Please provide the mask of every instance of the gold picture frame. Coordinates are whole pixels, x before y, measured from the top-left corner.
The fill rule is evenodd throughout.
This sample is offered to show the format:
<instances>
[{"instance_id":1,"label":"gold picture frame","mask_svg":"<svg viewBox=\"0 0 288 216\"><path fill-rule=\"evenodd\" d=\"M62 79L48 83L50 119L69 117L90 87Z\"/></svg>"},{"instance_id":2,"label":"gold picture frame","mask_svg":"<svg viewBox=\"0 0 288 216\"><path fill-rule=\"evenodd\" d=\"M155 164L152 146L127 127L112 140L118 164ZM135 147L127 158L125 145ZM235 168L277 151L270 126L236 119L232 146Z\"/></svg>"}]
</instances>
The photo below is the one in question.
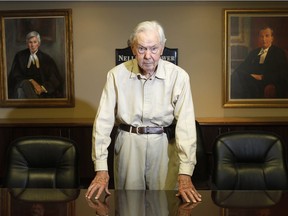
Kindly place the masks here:
<instances>
[{"instance_id":1,"label":"gold picture frame","mask_svg":"<svg viewBox=\"0 0 288 216\"><path fill-rule=\"evenodd\" d=\"M74 90L73 52L72 27L72 9L48 9L46 10L20 10L0 11L0 18L1 22L0 29L0 85L0 107L6 107L71 107L75 107ZM21 51L27 50L29 53L26 35L33 30L39 33L41 38L40 46L37 55L42 52L50 57L39 57L40 66L38 65L40 79L44 84L38 84L46 90L41 96L31 97L20 97L19 90L20 80L27 80L31 76L31 72L27 72L26 67L30 67L28 61L28 54L20 60L20 54L16 56ZM20 62L17 66L17 61ZM20 68L19 64L22 64Z\"/></svg>"},{"instance_id":2,"label":"gold picture frame","mask_svg":"<svg viewBox=\"0 0 288 216\"><path fill-rule=\"evenodd\" d=\"M288 31L286 31L288 24L288 9L223 9L224 27L223 63L223 75L224 90L223 108L265 108L288 107L288 49L287 45ZM260 45L258 39L260 30L267 27L273 30L272 45L281 49L281 53L286 59L285 63L278 57L273 57L271 45L267 53L265 62L259 67L266 69L258 69L255 62L259 63L255 54L258 48L260 51ZM253 77L256 73L257 80ZM249 64L253 61L253 67ZM274 59L278 59L279 61L275 62Z\"/></svg>"}]
</instances>

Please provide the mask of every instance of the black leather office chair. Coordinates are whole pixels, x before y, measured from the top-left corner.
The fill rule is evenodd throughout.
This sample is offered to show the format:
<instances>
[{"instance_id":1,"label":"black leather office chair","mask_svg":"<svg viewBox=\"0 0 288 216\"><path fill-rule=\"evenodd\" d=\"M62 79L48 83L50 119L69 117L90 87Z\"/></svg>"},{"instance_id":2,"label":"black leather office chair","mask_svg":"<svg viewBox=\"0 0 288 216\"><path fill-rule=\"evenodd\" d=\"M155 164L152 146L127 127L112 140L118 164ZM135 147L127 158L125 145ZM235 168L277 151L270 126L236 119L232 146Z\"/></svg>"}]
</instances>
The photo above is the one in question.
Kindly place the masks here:
<instances>
[{"instance_id":1,"label":"black leather office chair","mask_svg":"<svg viewBox=\"0 0 288 216\"><path fill-rule=\"evenodd\" d=\"M8 156L5 179L4 180L4 186L10 188L79 188L78 161L78 153L76 143L69 139L61 137L47 136L29 136L17 139L11 143L8 152Z\"/></svg>"},{"instance_id":2,"label":"black leather office chair","mask_svg":"<svg viewBox=\"0 0 288 216\"><path fill-rule=\"evenodd\" d=\"M204 143L202 131L200 125L198 121L195 121L196 126L197 138L197 146L196 155L197 163L194 170L192 177L192 181L194 185L197 189L206 189L210 188L210 169L209 160L205 145Z\"/></svg>"},{"instance_id":3,"label":"black leather office chair","mask_svg":"<svg viewBox=\"0 0 288 216\"><path fill-rule=\"evenodd\" d=\"M287 189L288 182L287 179L287 171L284 146L280 138L275 133L256 131L239 131L237 132L229 132L221 135L216 138L213 148L214 167L212 173L212 183L217 189L224 190L278 190Z\"/></svg>"}]
</instances>

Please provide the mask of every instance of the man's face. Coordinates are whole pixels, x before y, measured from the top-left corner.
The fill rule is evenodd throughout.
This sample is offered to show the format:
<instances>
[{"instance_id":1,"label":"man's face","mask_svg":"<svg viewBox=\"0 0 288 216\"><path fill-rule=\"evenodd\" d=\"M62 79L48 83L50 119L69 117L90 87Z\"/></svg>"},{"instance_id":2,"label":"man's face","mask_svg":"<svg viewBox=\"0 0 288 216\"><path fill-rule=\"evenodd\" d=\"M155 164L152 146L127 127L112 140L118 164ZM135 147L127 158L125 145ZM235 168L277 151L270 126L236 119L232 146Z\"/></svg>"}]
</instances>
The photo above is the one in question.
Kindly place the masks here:
<instances>
[{"instance_id":1,"label":"man's face","mask_svg":"<svg viewBox=\"0 0 288 216\"><path fill-rule=\"evenodd\" d=\"M31 53L33 53L37 51L40 45L40 44L37 38L36 37L32 37L28 40L27 44L29 49Z\"/></svg>"},{"instance_id":2,"label":"man's face","mask_svg":"<svg viewBox=\"0 0 288 216\"><path fill-rule=\"evenodd\" d=\"M137 35L137 42L134 44L132 49L136 59L137 59L139 67L142 69L143 74L150 74L154 72L155 71L163 51L164 46L160 44L160 41L158 33L154 31L149 31L145 32L142 32Z\"/></svg>"},{"instance_id":3,"label":"man's face","mask_svg":"<svg viewBox=\"0 0 288 216\"><path fill-rule=\"evenodd\" d=\"M265 49L266 48L270 47L271 46L273 41L273 37L272 32L270 28L268 28L261 30L259 33L259 42L261 47Z\"/></svg>"}]
</instances>

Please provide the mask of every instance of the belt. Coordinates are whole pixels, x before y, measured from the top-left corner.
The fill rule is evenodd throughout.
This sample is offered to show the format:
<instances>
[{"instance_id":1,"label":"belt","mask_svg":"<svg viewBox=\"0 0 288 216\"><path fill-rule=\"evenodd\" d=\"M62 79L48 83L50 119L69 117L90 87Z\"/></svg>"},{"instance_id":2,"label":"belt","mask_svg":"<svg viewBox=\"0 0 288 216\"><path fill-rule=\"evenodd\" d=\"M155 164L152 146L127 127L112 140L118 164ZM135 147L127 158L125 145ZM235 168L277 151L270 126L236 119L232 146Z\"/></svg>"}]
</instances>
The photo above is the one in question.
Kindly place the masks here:
<instances>
[{"instance_id":1,"label":"belt","mask_svg":"<svg viewBox=\"0 0 288 216\"><path fill-rule=\"evenodd\" d=\"M120 129L125 131L128 132L139 134L161 134L165 132L164 129L166 128L162 127L153 127L145 126L147 127L142 126L136 127L130 125L120 124L119 127Z\"/></svg>"}]
</instances>

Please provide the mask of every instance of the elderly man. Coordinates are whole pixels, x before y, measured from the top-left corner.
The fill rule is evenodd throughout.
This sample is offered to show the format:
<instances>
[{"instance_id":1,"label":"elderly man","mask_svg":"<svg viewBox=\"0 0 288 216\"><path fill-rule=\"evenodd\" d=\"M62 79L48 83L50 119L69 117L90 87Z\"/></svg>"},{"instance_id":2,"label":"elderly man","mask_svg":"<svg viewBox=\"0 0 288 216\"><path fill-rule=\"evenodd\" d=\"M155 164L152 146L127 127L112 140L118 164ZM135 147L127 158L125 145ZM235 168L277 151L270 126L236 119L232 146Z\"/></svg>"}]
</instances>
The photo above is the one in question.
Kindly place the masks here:
<instances>
[{"instance_id":1,"label":"elderly man","mask_svg":"<svg viewBox=\"0 0 288 216\"><path fill-rule=\"evenodd\" d=\"M167 61L161 59L166 40L163 28L155 21L146 21L137 25L129 40L135 59L128 61L117 66L108 72L107 82L104 88L94 124L92 156L95 166L96 175L88 189L86 195L89 199L96 192L96 200L104 190L109 194L108 186L109 178L107 164L108 147L110 143L110 133L115 123L119 126L118 133L115 143L114 159L115 163L114 176L116 189L137 190L169 190L178 189L178 195L188 202L196 202L201 201L201 196L196 190L192 183L191 178L196 162L196 136L194 111L189 76L183 69ZM169 139L166 129L176 121L175 139Z\"/></svg>"}]
</instances>

